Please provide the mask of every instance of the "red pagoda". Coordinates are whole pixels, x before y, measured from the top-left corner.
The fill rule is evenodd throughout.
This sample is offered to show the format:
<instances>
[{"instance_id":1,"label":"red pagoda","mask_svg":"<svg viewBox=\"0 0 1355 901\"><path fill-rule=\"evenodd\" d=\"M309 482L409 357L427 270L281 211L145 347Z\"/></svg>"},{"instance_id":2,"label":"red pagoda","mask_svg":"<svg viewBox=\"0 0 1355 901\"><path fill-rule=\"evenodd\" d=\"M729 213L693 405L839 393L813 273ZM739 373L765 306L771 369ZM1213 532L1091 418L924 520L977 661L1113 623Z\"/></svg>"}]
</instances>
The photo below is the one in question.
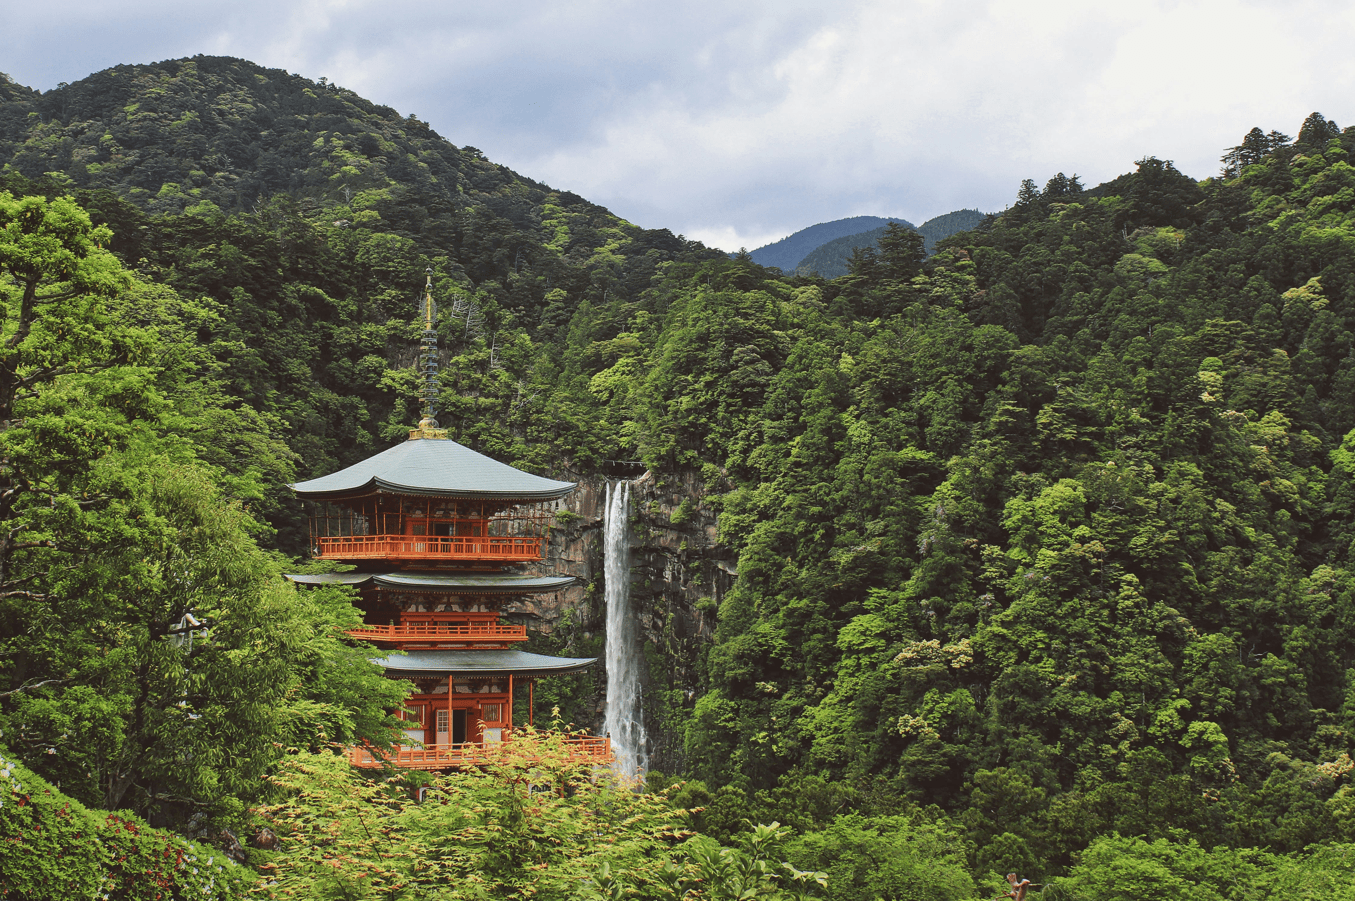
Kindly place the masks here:
<instances>
[{"instance_id":1,"label":"red pagoda","mask_svg":"<svg viewBox=\"0 0 1355 901\"><path fill-rule=\"evenodd\" d=\"M384 759L399 766L436 770L484 761L493 744L512 740L514 699L526 692L530 723L535 679L584 670L596 658L560 658L525 652L516 646L528 638L524 626L503 621L503 605L515 598L558 591L573 583L573 577L523 574L519 567L544 560L548 529L562 500L576 485L531 475L452 442L436 422L437 356L430 274L423 302L423 419L403 443L336 473L291 486L311 507L311 552L314 558L352 564L352 572L289 576L300 585L345 584L357 587L365 626L348 634L381 647L405 652L377 658L389 677L408 680L414 688L401 713L410 743L385 756L361 747L350 752L350 760L358 766L380 766ZM574 755L602 762L611 759L608 739L573 735L565 739Z\"/></svg>"}]
</instances>

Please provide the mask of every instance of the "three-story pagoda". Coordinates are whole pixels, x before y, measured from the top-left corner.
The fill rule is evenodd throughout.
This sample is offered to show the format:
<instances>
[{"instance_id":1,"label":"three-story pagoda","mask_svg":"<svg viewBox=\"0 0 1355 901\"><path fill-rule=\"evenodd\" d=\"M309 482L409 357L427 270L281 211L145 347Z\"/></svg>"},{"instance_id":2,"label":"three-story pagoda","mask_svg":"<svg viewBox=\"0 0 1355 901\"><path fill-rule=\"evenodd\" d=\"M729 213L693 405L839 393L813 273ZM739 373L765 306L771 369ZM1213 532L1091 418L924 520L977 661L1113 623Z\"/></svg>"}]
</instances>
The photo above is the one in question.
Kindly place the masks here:
<instances>
[{"instance_id":1,"label":"three-story pagoda","mask_svg":"<svg viewBox=\"0 0 1355 901\"><path fill-rule=\"evenodd\" d=\"M544 559L549 527L561 501L576 485L528 474L452 442L434 419L437 388L436 337L430 275L424 299L424 416L402 444L332 474L291 486L311 507L311 556L353 565L351 572L290 576L299 585L346 584L357 587L365 626L348 634L384 648L404 651L377 659L390 677L408 680L414 687L401 713L410 742L388 758L396 765L432 769L475 763L485 757L486 746L512 739L514 698L527 694L530 720L535 679L576 672L591 666L596 658L561 658L525 652L517 646L528 638L524 626L503 621L503 604L515 598L559 591L573 583L573 577L523 574L519 567ZM601 761L611 757L607 739L581 736L566 739L576 755ZM358 765L375 766L382 762L367 749L354 749L349 758Z\"/></svg>"}]
</instances>

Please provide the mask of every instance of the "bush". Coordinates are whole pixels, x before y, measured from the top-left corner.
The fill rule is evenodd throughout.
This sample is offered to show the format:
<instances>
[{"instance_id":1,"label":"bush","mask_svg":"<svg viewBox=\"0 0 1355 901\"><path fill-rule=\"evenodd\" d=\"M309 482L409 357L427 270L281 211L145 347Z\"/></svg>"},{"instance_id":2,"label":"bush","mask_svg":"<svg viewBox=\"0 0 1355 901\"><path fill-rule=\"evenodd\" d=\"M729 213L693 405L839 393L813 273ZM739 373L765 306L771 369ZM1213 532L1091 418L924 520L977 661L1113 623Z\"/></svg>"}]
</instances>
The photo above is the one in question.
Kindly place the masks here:
<instances>
[{"instance_id":1,"label":"bush","mask_svg":"<svg viewBox=\"0 0 1355 901\"><path fill-rule=\"evenodd\" d=\"M886 901L955 901L977 897L976 887L965 868L966 846L960 837L942 824L925 822L906 816L868 818L858 815L839 816L828 828L799 837L786 845L786 858L796 867L827 872L827 897L836 901L875 899Z\"/></svg>"},{"instance_id":2,"label":"bush","mask_svg":"<svg viewBox=\"0 0 1355 901\"><path fill-rule=\"evenodd\" d=\"M65 795L21 765L0 752L0 898L13 901L59 898L100 898L109 901L173 901L190 898L211 901L241 898L255 877L220 851L151 826L131 814L93 811Z\"/></svg>"},{"instance_id":3,"label":"bush","mask_svg":"<svg viewBox=\"0 0 1355 901\"><path fill-rule=\"evenodd\" d=\"M1176 842L1162 839L1151 842L1115 835L1098 837L1083 853L1067 878L1060 879L1043 893L1047 896L1078 901L1241 901L1253 898L1282 898L1288 901L1355 901L1355 846L1336 844L1314 847L1304 854L1280 855L1256 849L1203 848L1193 841Z\"/></svg>"}]
</instances>

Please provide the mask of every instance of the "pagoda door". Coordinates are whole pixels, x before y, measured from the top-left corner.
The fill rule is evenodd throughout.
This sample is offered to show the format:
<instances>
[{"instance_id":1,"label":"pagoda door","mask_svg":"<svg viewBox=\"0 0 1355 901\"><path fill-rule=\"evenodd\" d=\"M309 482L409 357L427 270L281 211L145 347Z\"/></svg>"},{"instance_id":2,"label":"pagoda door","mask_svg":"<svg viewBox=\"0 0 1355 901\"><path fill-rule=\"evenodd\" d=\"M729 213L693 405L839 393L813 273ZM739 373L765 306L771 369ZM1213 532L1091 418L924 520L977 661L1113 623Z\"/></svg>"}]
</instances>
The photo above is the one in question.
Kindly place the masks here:
<instances>
[{"instance_id":1,"label":"pagoda door","mask_svg":"<svg viewBox=\"0 0 1355 901\"><path fill-rule=\"evenodd\" d=\"M467 710L463 709L451 710L452 732L451 737L453 744L461 744L467 742Z\"/></svg>"},{"instance_id":2,"label":"pagoda door","mask_svg":"<svg viewBox=\"0 0 1355 901\"><path fill-rule=\"evenodd\" d=\"M440 747L445 747L450 743L449 723L450 725L449 709L442 708L435 711L436 731L436 744Z\"/></svg>"}]
</instances>

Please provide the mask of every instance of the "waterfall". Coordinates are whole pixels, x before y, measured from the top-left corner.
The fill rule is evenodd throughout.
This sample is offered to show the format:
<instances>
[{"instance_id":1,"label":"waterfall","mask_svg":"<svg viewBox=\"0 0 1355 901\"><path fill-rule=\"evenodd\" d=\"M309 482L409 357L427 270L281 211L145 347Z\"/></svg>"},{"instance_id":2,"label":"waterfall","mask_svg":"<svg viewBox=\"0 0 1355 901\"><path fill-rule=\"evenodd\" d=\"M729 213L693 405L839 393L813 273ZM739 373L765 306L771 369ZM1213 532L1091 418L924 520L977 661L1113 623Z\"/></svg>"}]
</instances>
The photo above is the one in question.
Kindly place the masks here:
<instances>
[{"instance_id":1,"label":"waterfall","mask_svg":"<svg viewBox=\"0 0 1355 901\"><path fill-rule=\"evenodd\" d=\"M604 520L604 573L606 616L606 638L605 657L607 681L604 729L611 737L615 772L630 777L642 776L647 766L646 737L642 719L640 673L640 631L629 602L629 571L628 520L629 482L620 482L607 491Z\"/></svg>"}]
</instances>

